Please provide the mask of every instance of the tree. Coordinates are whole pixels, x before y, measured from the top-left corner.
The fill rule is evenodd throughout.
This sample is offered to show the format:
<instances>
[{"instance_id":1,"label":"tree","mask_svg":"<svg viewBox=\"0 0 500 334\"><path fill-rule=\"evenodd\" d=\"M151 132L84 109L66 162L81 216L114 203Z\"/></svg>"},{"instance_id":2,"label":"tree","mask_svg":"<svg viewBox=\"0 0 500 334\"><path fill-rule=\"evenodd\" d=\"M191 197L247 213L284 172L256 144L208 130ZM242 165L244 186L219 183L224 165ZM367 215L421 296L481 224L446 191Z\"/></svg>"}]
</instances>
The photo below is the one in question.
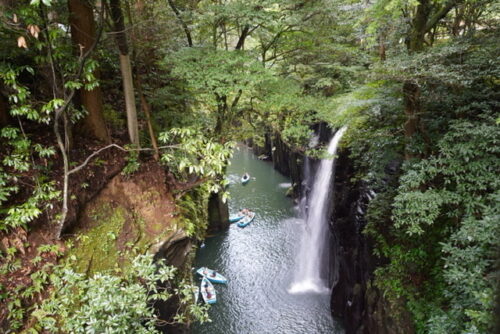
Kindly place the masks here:
<instances>
[{"instance_id":1,"label":"tree","mask_svg":"<svg viewBox=\"0 0 500 334\"><path fill-rule=\"evenodd\" d=\"M373 31L380 30L382 25L392 24L396 23L396 25L407 24L406 28L402 34L396 38L403 37L408 54L413 55L423 51L426 45L431 45L434 39L435 31L446 16L455 8L467 0L448 0L444 1L430 0L419 0L413 3L409 3L399 0L379 0L367 9L368 15L370 15L371 24L369 30ZM406 116L406 121L403 127L407 148L405 152L405 158L408 160L415 157L415 153L410 150L412 138L416 133L426 137L425 131L420 121L423 112L421 102L421 88L418 82L411 78L407 78L403 83L402 87L402 91L404 102L404 112ZM391 30L401 32L401 29L388 29ZM381 37L386 33L380 33ZM382 60L386 56L381 56ZM431 38L427 37L431 34ZM386 26L383 29L387 30Z\"/></svg>"},{"instance_id":2,"label":"tree","mask_svg":"<svg viewBox=\"0 0 500 334\"><path fill-rule=\"evenodd\" d=\"M137 146L140 146L139 139L139 132L136 107L132 70L128 46L123 13L121 7L120 0L109 0L111 16L114 26L114 31L120 55L120 66L122 77L123 89L125 97L127 120L129 136L131 143Z\"/></svg>"},{"instance_id":3,"label":"tree","mask_svg":"<svg viewBox=\"0 0 500 334\"><path fill-rule=\"evenodd\" d=\"M411 18L411 25L406 40L407 49L410 54L422 51L426 42L426 35L439 24L442 19L455 7L463 0L449 0L442 3L430 0L418 0L414 16ZM419 121L420 114L422 113L420 99L421 92L419 84L412 80L408 80L403 83L403 92L405 108L405 112L407 120L404 126L404 131L407 141L410 141L413 136L421 125ZM409 150L406 150L406 159L410 159L414 156Z\"/></svg>"},{"instance_id":4,"label":"tree","mask_svg":"<svg viewBox=\"0 0 500 334\"><path fill-rule=\"evenodd\" d=\"M139 255L133 259L130 267L121 276L107 272L98 273L91 277L75 272L68 266L60 266L55 268L55 273L50 276L51 283L55 288L51 294L33 314L39 322L40 327L53 333L86 333L90 332L103 333L126 333L159 334L158 325L165 325L165 321L158 318L157 312L154 307L155 302L169 300L175 293L184 307L179 309L173 320L180 322L190 319L194 319L203 322L208 320L206 305L200 306L192 303L192 292L194 287L182 281L176 292L172 287L175 276L176 268L168 266L162 261L153 262L153 255Z\"/></svg>"},{"instance_id":5,"label":"tree","mask_svg":"<svg viewBox=\"0 0 500 334\"><path fill-rule=\"evenodd\" d=\"M95 40L95 29L93 8L88 2L76 0L68 0L69 16L69 20L71 28L71 35L77 53L83 54L92 46ZM104 119L103 114L102 95L101 88L98 86L90 90L84 88L77 91L81 103L87 112L88 112L83 121L85 129L95 137L105 142L110 142L110 137ZM98 78L99 76L97 68L93 74Z\"/></svg>"},{"instance_id":6,"label":"tree","mask_svg":"<svg viewBox=\"0 0 500 334\"><path fill-rule=\"evenodd\" d=\"M10 116L7 102L0 90L0 128L10 123Z\"/></svg>"}]
</instances>

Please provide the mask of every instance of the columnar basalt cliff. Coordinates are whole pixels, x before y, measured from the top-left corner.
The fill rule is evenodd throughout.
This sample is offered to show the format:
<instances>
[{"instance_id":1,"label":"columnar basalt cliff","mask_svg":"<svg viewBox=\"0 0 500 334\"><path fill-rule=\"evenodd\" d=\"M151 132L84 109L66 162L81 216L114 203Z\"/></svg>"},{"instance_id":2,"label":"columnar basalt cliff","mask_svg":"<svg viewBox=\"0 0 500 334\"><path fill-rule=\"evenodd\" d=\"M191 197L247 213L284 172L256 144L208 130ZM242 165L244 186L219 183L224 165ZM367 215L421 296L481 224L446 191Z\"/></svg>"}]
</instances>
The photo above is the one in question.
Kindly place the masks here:
<instances>
[{"instance_id":1,"label":"columnar basalt cliff","mask_svg":"<svg viewBox=\"0 0 500 334\"><path fill-rule=\"evenodd\" d=\"M292 192L293 196L297 198L303 194L304 166L304 161L305 157L303 152L292 149L288 144L284 142L279 133L271 132L266 134L262 145L258 145L251 139L246 142L247 145L251 147L256 155L264 160L271 159L274 168L284 175L290 178L292 182L293 191ZM326 123L318 123L312 129L318 136L319 142L328 143L333 133Z\"/></svg>"},{"instance_id":2,"label":"columnar basalt cliff","mask_svg":"<svg viewBox=\"0 0 500 334\"><path fill-rule=\"evenodd\" d=\"M336 170L334 182L331 189L335 191L329 210L331 214L330 226L331 240L330 274L332 285L331 308L333 316L343 319L347 334L365 334L413 333L408 316L403 314L397 319L392 315L387 303L373 282L373 272L378 267L384 262L373 254L373 242L363 232L367 223L366 214L369 202L377 194L364 182L355 180L356 171L354 162L350 157L347 148L339 151L335 166ZM254 145L251 140L247 144L253 148L255 154L262 157L269 157L272 161L274 168L283 174L291 178L294 186L294 197L304 196L307 192L308 186L304 180L303 164L305 159L303 154L295 152L276 134L267 134L263 146ZM328 142L331 138L333 132L324 124L317 124L314 129L320 143ZM399 166L399 162L394 162L386 167L386 179L395 177ZM309 159L312 171L316 169L317 160Z\"/></svg>"},{"instance_id":3,"label":"columnar basalt cliff","mask_svg":"<svg viewBox=\"0 0 500 334\"><path fill-rule=\"evenodd\" d=\"M352 163L348 157L348 152L344 151L339 154L336 167L335 190L335 198L332 212L331 229L333 236L332 250L333 254L332 272L333 282L331 305L333 315L344 319L347 333L362 333L367 318L366 291L371 279L371 275L376 265L376 260L371 252L371 242L361 233L366 224L365 215L368 202L372 196L366 186L360 182L349 182L355 173Z\"/></svg>"},{"instance_id":4,"label":"columnar basalt cliff","mask_svg":"<svg viewBox=\"0 0 500 334\"><path fill-rule=\"evenodd\" d=\"M349 157L349 151L344 149L339 155L336 167L335 194L331 219L332 245L333 259L332 268L333 284L331 300L332 316L343 318L347 334L367 334L414 333L408 314L399 314L397 318L390 311L389 306L379 291L374 285L374 269L383 264L383 260L373 255L373 241L363 233L367 223L366 215L369 202L376 196L375 191L363 181L353 181L356 173L353 161ZM399 168L399 162L394 161L385 168L385 179L389 180L395 177Z\"/></svg>"},{"instance_id":5,"label":"columnar basalt cliff","mask_svg":"<svg viewBox=\"0 0 500 334\"><path fill-rule=\"evenodd\" d=\"M291 178L292 183L292 193L294 197L298 197L301 192L301 182L303 178L303 170L302 165L304 157L302 153L293 150L281 139L280 135L276 133L266 134L264 142L262 146L258 145L252 140L248 140L246 144L253 149L254 154L264 160L271 160L274 168L284 175Z\"/></svg>"}]
</instances>

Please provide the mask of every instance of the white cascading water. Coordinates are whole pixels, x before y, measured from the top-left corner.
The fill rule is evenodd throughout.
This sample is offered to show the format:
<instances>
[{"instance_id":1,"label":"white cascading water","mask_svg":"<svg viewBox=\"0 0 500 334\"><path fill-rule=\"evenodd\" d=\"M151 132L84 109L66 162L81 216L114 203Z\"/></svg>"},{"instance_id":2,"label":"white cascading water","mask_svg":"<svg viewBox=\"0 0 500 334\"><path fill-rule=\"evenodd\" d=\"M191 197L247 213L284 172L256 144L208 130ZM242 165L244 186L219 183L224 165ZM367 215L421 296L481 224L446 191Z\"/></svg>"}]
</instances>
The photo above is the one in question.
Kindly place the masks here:
<instances>
[{"instance_id":1,"label":"white cascading water","mask_svg":"<svg viewBox=\"0 0 500 334\"><path fill-rule=\"evenodd\" d=\"M309 206L306 219L306 228L302 236L300 248L298 255L298 269L294 277L294 281L289 290L290 293L320 292L326 292L330 290L321 276L321 271L322 255L325 244L328 240L328 204L330 185L334 171L334 167L335 157L331 158L321 160L320 164L316 173L311 193L309 195ZM328 154L335 156L338 145L343 135L347 128L343 127L337 131L331 140L328 147Z\"/></svg>"}]
</instances>

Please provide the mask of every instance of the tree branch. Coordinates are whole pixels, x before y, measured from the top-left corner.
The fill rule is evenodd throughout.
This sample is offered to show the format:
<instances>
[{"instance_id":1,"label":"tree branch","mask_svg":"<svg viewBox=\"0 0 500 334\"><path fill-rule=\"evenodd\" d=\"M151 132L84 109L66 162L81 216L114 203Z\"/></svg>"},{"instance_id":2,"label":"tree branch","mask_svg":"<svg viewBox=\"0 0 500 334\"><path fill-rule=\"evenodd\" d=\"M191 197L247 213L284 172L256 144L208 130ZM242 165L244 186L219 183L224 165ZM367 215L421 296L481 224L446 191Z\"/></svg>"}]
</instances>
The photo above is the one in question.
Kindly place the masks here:
<instances>
[{"instance_id":1,"label":"tree branch","mask_svg":"<svg viewBox=\"0 0 500 334\"><path fill-rule=\"evenodd\" d=\"M177 8L176 8L174 2L173 4L173 0L167 0L168 3L174 13L176 17L179 21L184 31L188 42L188 46L192 48L193 44L191 34L189 29L187 25L182 18L181 14Z\"/></svg>"},{"instance_id":2,"label":"tree branch","mask_svg":"<svg viewBox=\"0 0 500 334\"><path fill-rule=\"evenodd\" d=\"M63 104L55 110L54 123L54 131L59 149L63 158L63 167L64 171L63 178L63 203L61 215L56 230L56 238L59 240L63 229L68 210L69 176L69 159L66 150L67 146L63 140L62 136L59 129L59 124L61 116L63 116L67 108L71 102L75 94L76 90L73 88L69 90L69 94L64 94L65 98ZM94 42L86 52L80 55L77 71L75 75L75 79L79 79L83 71L86 61L97 45L102 34L103 26L104 8L101 8L100 17L100 26ZM55 65L52 57L49 58L51 68L54 73L55 70ZM66 138L67 130L67 123L65 120L64 125L64 132ZM51 52L51 43L49 38L48 43L49 52ZM48 30L46 35L50 36ZM64 91L64 86L62 88Z\"/></svg>"},{"instance_id":3,"label":"tree branch","mask_svg":"<svg viewBox=\"0 0 500 334\"><path fill-rule=\"evenodd\" d=\"M438 22L448 14L450 10L451 10L456 6L464 0L450 0L445 3L443 7L439 10L428 20L426 25L425 28L425 33L429 32Z\"/></svg>"},{"instance_id":4,"label":"tree branch","mask_svg":"<svg viewBox=\"0 0 500 334\"><path fill-rule=\"evenodd\" d=\"M113 147L125 152L138 151L155 151L156 153L156 149L175 148L179 148L179 146L177 145L170 145L160 146L156 148L131 148L129 149L113 143L106 146L94 152L86 158L84 162L78 166L68 171L68 175L75 173L79 171L85 167L90 161L91 159L101 153L101 152Z\"/></svg>"},{"instance_id":5,"label":"tree branch","mask_svg":"<svg viewBox=\"0 0 500 334\"><path fill-rule=\"evenodd\" d=\"M235 49L236 50L240 50L243 48L245 40L248 35L250 31L250 26L246 24L242 31L236 46Z\"/></svg>"}]
</instances>

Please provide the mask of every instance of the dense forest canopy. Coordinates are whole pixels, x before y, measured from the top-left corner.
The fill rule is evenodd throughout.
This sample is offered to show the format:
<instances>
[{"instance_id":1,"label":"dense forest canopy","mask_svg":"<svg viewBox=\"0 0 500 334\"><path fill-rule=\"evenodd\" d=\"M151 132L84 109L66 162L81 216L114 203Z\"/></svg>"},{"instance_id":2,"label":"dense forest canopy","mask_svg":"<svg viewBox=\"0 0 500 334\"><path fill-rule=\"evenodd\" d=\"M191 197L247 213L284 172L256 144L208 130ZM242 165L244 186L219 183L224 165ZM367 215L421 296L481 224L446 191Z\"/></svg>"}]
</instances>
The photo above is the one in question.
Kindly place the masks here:
<instances>
[{"instance_id":1,"label":"dense forest canopy","mask_svg":"<svg viewBox=\"0 0 500 334\"><path fill-rule=\"evenodd\" d=\"M396 323L410 315L412 328L419 333L493 333L495 295L498 284L500 170L499 156L500 4L492 0L320 0L316 1L284 0L0 0L0 255L0 328L6 333L82 333L87 331L121 333L156 333L158 320L152 304L176 294L185 305L175 321L207 320L206 308L189 305L190 285L183 281L179 289L159 289L155 281L175 281L174 269L160 263L156 270L150 257L138 256L124 272L77 273L72 266L68 232L73 223L72 209L84 187L77 175L90 166L97 168L113 151L126 157L125 175L133 175L145 161L158 161L184 189L200 188L204 194L225 197L223 175L235 143L250 138L257 144L272 133L297 152L308 152L314 124L325 123L333 128L348 125L344 146L356 163L359 181L368 184L378 194L369 204L365 234L375 242L374 250L382 263L374 272L373 285L383 293ZM108 303L97 298L101 290L114 297ZM386 175L387 165L396 166L392 178ZM28 266L29 277L14 283ZM191 226L186 229L194 234L201 227ZM33 240L42 231L45 241ZM36 252L27 251L31 242Z\"/></svg>"}]
</instances>

